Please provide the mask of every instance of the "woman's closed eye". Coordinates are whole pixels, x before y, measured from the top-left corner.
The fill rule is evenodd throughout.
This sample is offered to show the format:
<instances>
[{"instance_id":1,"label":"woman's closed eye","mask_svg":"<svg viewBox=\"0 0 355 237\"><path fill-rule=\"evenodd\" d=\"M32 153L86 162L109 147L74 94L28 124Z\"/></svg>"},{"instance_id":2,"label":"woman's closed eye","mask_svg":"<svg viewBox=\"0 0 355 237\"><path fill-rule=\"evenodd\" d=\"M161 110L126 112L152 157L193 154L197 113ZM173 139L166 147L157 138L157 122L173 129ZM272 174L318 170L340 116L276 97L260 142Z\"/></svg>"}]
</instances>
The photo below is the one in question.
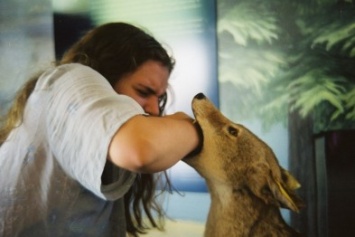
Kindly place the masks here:
<instances>
[{"instance_id":1,"label":"woman's closed eye","mask_svg":"<svg viewBox=\"0 0 355 237\"><path fill-rule=\"evenodd\" d=\"M155 91L152 89L148 87L135 87L134 90L137 96L143 100L141 105L144 107L148 104L151 106L157 106L159 115L161 115L163 112L165 108L167 100L167 94L165 91L164 93L160 95Z\"/></svg>"},{"instance_id":2,"label":"woman's closed eye","mask_svg":"<svg viewBox=\"0 0 355 237\"><path fill-rule=\"evenodd\" d=\"M148 90L140 89L136 89L137 93L140 97L146 98L152 95L152 92Z\"/></svg>"}]
</instances>

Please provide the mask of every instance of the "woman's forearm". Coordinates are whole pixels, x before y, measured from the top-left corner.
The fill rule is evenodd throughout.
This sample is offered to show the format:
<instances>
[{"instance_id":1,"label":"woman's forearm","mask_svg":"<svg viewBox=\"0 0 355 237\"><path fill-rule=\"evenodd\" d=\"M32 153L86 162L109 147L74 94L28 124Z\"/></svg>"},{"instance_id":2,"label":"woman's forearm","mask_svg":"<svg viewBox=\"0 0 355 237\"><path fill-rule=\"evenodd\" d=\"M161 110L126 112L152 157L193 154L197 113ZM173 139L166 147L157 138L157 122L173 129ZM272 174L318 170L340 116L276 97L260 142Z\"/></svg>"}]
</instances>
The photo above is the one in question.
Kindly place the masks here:
<instances>
[{"instance_id":1,"label":"woman's forearm","mask_svg":"<svg viewBox=\"0 0 355 237\"><path fill-rule=\"evenodd\" d=\"M180 112L172 115L162 117L136 116L127 121L118 131L115 135L110 145L109 152L109 159L117 166L136 172L152 173L164 170L172 166L191 152L200 144L198 132L192 121L192 119L184 113Z\"/></svg>"}]
</instances>

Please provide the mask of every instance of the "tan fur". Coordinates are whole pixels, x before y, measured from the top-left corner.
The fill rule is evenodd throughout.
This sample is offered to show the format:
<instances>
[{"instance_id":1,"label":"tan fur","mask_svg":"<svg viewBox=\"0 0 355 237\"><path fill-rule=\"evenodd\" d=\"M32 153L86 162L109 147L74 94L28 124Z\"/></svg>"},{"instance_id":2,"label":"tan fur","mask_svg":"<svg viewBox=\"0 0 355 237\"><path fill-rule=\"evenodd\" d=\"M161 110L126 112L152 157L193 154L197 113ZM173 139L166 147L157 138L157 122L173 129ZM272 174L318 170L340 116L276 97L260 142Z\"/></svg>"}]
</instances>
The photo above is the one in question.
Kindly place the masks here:
<instances>
[{"instance_id":1,"label":"tan fur","mask_svg":"<svg viewBox=\"0 0 355 237\"><path fill-rule=\"evenodd\" d=\"M235 124L224 116L220 112L201 92L193 98L192 107L196 121L201 129L203 140L201 151L196 155L183 161L191 166L206 180L211 196L211 204L205 230L205 237L234 237L255 236L259 237L266 236L299 236L297 232L287 225L280 214L280 206L298 212L303 204L293 191L300 186L295 178L280 166L272 150L261 140L246 128L239 124Z\"/></svg>"}]
</instances>

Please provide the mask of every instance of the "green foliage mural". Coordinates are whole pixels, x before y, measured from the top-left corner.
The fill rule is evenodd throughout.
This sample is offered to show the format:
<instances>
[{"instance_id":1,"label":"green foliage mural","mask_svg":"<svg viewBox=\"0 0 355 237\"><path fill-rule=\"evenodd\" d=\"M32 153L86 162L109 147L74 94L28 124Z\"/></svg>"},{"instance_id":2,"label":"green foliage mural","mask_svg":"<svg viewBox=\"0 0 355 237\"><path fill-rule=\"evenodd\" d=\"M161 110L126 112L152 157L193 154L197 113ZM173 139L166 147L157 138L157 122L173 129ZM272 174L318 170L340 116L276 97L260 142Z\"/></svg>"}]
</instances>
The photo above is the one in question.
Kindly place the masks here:
<instances>
[{"instance_id":1,"label":"green foliage mural","mask_svg":"<svg viewBox=\"0 0 355 237\"><path fill-rule=\"evenodd\" d=\"M355 128L355 2L351 0L338 1L322 0L270 0L266 1L250 0L218 0L219 75L221 94L221 110L229 110L229 116L237 120L241 120L258 118L262 120L265 128L280 122L287 123L288 112L297 111L301 117L313 116L315 132L336 129Z\"/></svg>"}]
</instances>

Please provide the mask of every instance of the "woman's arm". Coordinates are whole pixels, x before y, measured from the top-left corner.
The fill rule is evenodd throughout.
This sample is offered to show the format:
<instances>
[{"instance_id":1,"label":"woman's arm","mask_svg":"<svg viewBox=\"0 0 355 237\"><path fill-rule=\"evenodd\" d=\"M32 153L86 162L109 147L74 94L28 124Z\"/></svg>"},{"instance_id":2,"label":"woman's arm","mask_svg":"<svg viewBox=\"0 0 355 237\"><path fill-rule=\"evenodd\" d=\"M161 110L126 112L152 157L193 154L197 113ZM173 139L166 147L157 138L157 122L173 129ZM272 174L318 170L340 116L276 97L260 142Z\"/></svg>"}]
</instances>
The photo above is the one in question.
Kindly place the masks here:
<instances>
[{"instance_id":1,"label":"woman's arm","mask_svg":"<svg viewBox=\"0 0 355 237\"><path fill-rule=\"evenodd\" d=\"M120 128L113 138L109 148L108 159L118 166L129 170L135 172L151 173L161 171L169 168L197 148L200 142L198 131L193 123L193 119L184 113L180 112L162 117L155 117L138 115L130 119L124 124Z\"/></svg>"}]
</instances>

